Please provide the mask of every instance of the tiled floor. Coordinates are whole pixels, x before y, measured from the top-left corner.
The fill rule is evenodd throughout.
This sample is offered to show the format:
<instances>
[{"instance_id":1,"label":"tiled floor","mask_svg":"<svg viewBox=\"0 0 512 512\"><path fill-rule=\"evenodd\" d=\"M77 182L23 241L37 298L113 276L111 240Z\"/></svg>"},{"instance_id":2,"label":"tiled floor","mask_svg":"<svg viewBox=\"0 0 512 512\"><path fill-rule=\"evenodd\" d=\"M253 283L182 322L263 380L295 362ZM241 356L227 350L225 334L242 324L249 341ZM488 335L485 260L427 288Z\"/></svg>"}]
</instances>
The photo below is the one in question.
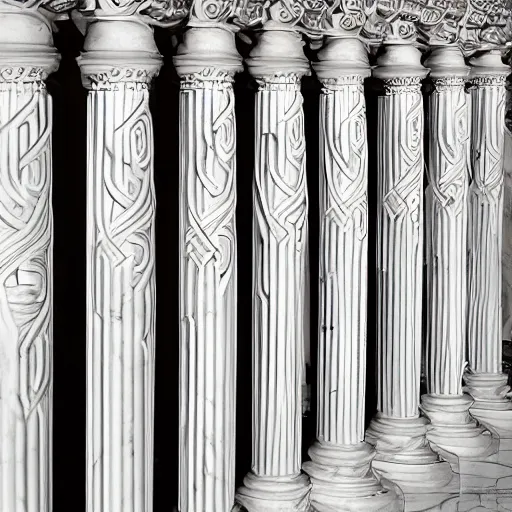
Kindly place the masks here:
<instances>
[{"instance_id":1,"label":"tiled floor","mask_svg":"<svg viewBox=\"0 0 512 512\"><path fill-rule=\"evenodd\" d=\"M406 499L404 512L436 512L440 511L445 512L501 512L503 511L512 512L512 492L505 492L503 493L475 494L464 494L457 496L446 497L441 495L437 498L436 495L411 497L411 499ZM424 503L428 508L421 508L421 504L424 499L430 503Z\"/></svg>"}]
</instances>

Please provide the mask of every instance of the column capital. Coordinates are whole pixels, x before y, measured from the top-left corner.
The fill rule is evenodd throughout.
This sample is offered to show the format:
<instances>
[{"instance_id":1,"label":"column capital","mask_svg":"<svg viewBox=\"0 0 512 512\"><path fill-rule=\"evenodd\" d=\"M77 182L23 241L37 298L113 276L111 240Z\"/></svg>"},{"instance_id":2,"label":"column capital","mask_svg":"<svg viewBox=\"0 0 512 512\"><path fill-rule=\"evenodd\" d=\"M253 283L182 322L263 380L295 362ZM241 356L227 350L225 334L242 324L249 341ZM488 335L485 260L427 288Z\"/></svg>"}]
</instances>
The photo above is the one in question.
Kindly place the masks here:
<instances>
[{"instance_id":1,"label":"column capital","mask_svg":"<svg viewBox=\"0 0 512 512\"><path fill-rule=\"evenodd\" d=\"M192 0L126 0L122 1L108 0L78 0L80 1L76 15L74 16L75 22L83 28L83 25L88 23L92 20L111 19L115 19L127 17L132 20L139 19L147 24L165 27L173 27L178 25L189 16Z\"/></svg>"},{"instance_id":2,"label":"column capital","mask_svg":"<svg viewBox=\"0 0 512 512\"><path fill-rule=\"evenodd\" d=\"M24 8L0 1L0 83L11 82L39 82L44 80L58 68L60 57L53 44L52 28L49 20L35 8Z\"/></svg>"},{"instance_id":3,"label":"column capital","mask_svg":"<svg viewBox=\"0 0 512 512\"><path fill-rule=\"evenodd\" d=\"M464 0L467 6L461 29L460 42L461 47L466 55L474 54L473 52L497 49L504 49L512 45L512 6L509 0Z\"/></svg>"},{"instance_id":4,"label":"column capital","mask_svg":"<svg viewBox=\"0 0 512 512\"><path fill-rule=\"evenodd\" d=\"M371 74L367 51L362 42L356 38L344 38L328 37L325 46L318 54L318 62L313 63L314 70L319 80L328 88L334 86L352 83L362 83L364 79Z\"/></svg>"},{"instance_id":5,"label":"column capital","mask_svg":"<svg viewBox=\"0 0 512 512\"><path fill-rule=\"evenodd\" d=\"M505 85L507 76L510 74L510 67L503 63L500 49L494 49L479 54L472 57L469 61L470 67L471 65L470 77L473 84L482 86L489 85Z\"/></svg>"},{"instance_id":6,"label":"column capital","mask_svg":"<svg viewBox=\"0 0 512 512\"><path fill-rule=\"evenodd\" d=\"M154 42L152 27L135 17L132 19L128 18L95 20L89 25L84 45L84 49L77 61L81 69L83 86L90 89L116 89L120 83L136 83L145 88L158 73L163 61Z\"/></svg>"},{"instance_id":7,"label":"column capital","mask_svg":"<svg viewBox=\"0 0 512 512\"><path fill-rule=\"evenodd\" d=\"M446 46L434 46L430 55L425 62L426 67L430 70L430 76L436 85L464 85L466 78L469 73L469 68L466 64L462 53L457 45L448 45Z\"/></svg>"},{"instance_id":8,"label":"column capital","mask_svg":"<svg viewBox=\"0 0 512 512\"><path fill-rule=\"evenodd\" d=\"M231 79L235 73L243 70L242 60L236 49L234 32L227 27L213 23L211 25L193 26L185 32L183 43L179 46L177 54L173 59L177 72L184 81L191 81L198 79L204 82L223 81Z\"/></svg>"},{"instance_id":9,"label":"column capital","mask_svg":"<svg viewBox=\"0 0 512 512\"><path fill-rule=\"evenodd\" d=\"M300 33L283 27L280 31L272 24L272 29L261 31L258 35L258 43L252 51L247 61L249 71L257 80L265 82L290 83L299 84L301 77L310 74L310 68L309 63L303 52L304 43Z\"/></svg>"},{"instance_id":10,"label":"column capital","mask_svg":"<svg viewBox=\"0 0 512 512\"><path fill-rule=\"evenodd\" d=\"M403 89L396 89L398 91L403 90L404 87L419 87L422 79L427 76L428 70L421 63L421 51L411 44L395 43L385 45L384 51L377 61L377 66L374 70L374 76L384 81L387 86L398 86Z\"/></svg>"}]
</instances>

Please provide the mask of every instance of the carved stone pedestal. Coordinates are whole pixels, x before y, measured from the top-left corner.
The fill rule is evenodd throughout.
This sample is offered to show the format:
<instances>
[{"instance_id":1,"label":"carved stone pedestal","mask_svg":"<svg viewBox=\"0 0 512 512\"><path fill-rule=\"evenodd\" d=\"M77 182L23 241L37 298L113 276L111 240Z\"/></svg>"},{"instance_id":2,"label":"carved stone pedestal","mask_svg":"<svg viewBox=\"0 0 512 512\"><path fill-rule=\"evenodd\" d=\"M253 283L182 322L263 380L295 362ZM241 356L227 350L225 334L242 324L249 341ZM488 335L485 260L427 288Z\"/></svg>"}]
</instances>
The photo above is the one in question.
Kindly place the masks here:
<instances>
[{"instance_id":1,"label":"carved stone pedestal","mask_svg":"<svg viewBox=\"0 0 512 512\"><path fill-rule=\"evenodd\" d=\"M383 487L370 467L372 461L375 454L373 448L368 443L362 442L357 445L343 445L318 441L308 450L312 461L304 463L304 468L310 476L312 485L311 502L311 509L316 512L332 512L340 510L340 503L343 503L343 511L352 512L360 511L371 512L400 510L400 501L397 495L392 491Z\"/></svg>"},{"instance_id":2,"label":"carved stone pedestal","mask_svg":"<svg viewBox=\"0 0 512 512\"><path fill-rule=\"evenodd\" d=\"M497 452L499 447L499 442L491 433L482 426L470 415L469 410L474 401L467 395L423 395L421 408L431 422L427 431L427 439L434 445L436 450L443 458L451 463L453 469L458 472L459 459L473 460L484 458Z\"/></svg>"}]
</instances>

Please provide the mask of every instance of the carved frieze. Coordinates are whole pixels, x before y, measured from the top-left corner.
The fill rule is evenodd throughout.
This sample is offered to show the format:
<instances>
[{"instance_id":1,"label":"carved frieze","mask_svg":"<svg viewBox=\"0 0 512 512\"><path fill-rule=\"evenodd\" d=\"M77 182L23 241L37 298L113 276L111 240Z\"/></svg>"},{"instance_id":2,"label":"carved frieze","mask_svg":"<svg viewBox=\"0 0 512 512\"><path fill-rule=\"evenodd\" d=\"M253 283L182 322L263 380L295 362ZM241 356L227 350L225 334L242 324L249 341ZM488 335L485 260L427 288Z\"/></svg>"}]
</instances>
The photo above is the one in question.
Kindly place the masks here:
<instances>
[{"instance_id":1,"label":"carved frieze","mask_svg":"<svg viewBox=\"0 0 512 512\"><path fill-rule=\"evenodd\" d=\"M168 27L178 25L189 15L193 0L145 0L141 1L137 0L81 0L77 8L80 13L86 17L91 16L107 18L110 16L138 16L143 21L152 24Z\"/></svg>"},{"instance_id":2,"label":"carved frieze","mask_svg":"<svg viewBox=\"0 0 512 512\"><path fill-rule=\"evenodd\" d=\"M512 0L467 0L468 4L466 13L463 22L461 33L460 43L463 50L466 54L472 53L475 51L506 47L512 44Z\"/></svg>"},{"instance_id":3,"label":"carved frieze","mask_svg":"<svg viewBox=\"0 0 512 512\"><path fill-rule=\"evenodd\" d=\"M455 43L458 41L462 26L462 22L467 11L467 6L468 0L423 0L423 4L418 22L418 31L420 40L426 44L433 45L445 45Z\"/></svg>"},{"instance_id":4,"label":"carved frieze","mask_svg":"<svg viewBox=\"0 0 512 512\"><path fill-rule=\"evenodd\" d=\"M365 24L362 31L362 36L367 40L374 43L383 41L387 42L406 41L414 42L417 37L417 30L415 25L419 22L422 12L422 4L417 0L376 0L376 3Z\"/></svg>"}]
</instances>

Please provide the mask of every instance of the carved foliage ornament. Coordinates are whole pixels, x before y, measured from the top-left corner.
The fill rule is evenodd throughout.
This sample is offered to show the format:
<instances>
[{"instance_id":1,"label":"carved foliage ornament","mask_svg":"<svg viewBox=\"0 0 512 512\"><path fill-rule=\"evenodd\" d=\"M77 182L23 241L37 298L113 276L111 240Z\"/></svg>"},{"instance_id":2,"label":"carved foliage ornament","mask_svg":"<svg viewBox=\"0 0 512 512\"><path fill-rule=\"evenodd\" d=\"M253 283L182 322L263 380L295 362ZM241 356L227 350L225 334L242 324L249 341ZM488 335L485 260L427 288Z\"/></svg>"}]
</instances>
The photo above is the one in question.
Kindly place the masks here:
<instances>
[{"instance_id":1,"label":"carved foliage ornament","mask_svg":"<svg viewBox=\"0 0 512 512\"><path fill-rule=\"evenodd\" d=\"M468 53L478 50L508 46L512 45L512 0L468 0L468 6L461 33L461 43L464 51Z\"/></svg>"},{"instance_id":2,"label":"carved foliage ornament","mask_svg":"<svg viewBox=\"0 0 512 512\"><path fill-rule=\"evenodd\" d=\"M192 20L194 24L206 22L225 22L230 21L242 27L281 25L287 25L312 35L325 33L326 30L331 31L351 32L363 26L367 14L375 3L375 0L194 0L192 8Z\"/></svg>"},{"instance_id":3,"label":"carved foliage ornament","mask_svg":"<svg viewBox=\"0 0 512 512\"><path fill-rule=\"evenodd\" d=\"M176 25L186 18L189 14L193 0L0 0L3 2L10 5L21 7L28 9L35 9L42 7L47 10L56 13L62 13L69 10L76 9L86 15L96 14L122 16L126 16L137 14L148 18L148 22L161 25L168 26ZM211 0L212 3L224 3L220 1Z\"/></svg>"},{"instance_id":4,"label":"carved foliage ornament","mask_svg":"<svg viewBox=\"0 0 512 512\"><path fill-rule=\"evenodd\" d=\"M45 1L39 0L2 0L1 3L25 9L35 9L42 7L47 10L56 13L61 13L79 7L81 0L49 0Z\"/></svg>"},{"instance_id":5,"label":"carved foliage ornament","mask_svg":"<svg viewBox=\"0 0 512 512\"><path fill-rule=\"evenodd\" d=\"M424 0L422 6L418 23L418 30L421 40L427 44L445 44L454 43L458 40L462 26L461 23L467 11L467 0Z\"/></svg>"}]
</instances>

